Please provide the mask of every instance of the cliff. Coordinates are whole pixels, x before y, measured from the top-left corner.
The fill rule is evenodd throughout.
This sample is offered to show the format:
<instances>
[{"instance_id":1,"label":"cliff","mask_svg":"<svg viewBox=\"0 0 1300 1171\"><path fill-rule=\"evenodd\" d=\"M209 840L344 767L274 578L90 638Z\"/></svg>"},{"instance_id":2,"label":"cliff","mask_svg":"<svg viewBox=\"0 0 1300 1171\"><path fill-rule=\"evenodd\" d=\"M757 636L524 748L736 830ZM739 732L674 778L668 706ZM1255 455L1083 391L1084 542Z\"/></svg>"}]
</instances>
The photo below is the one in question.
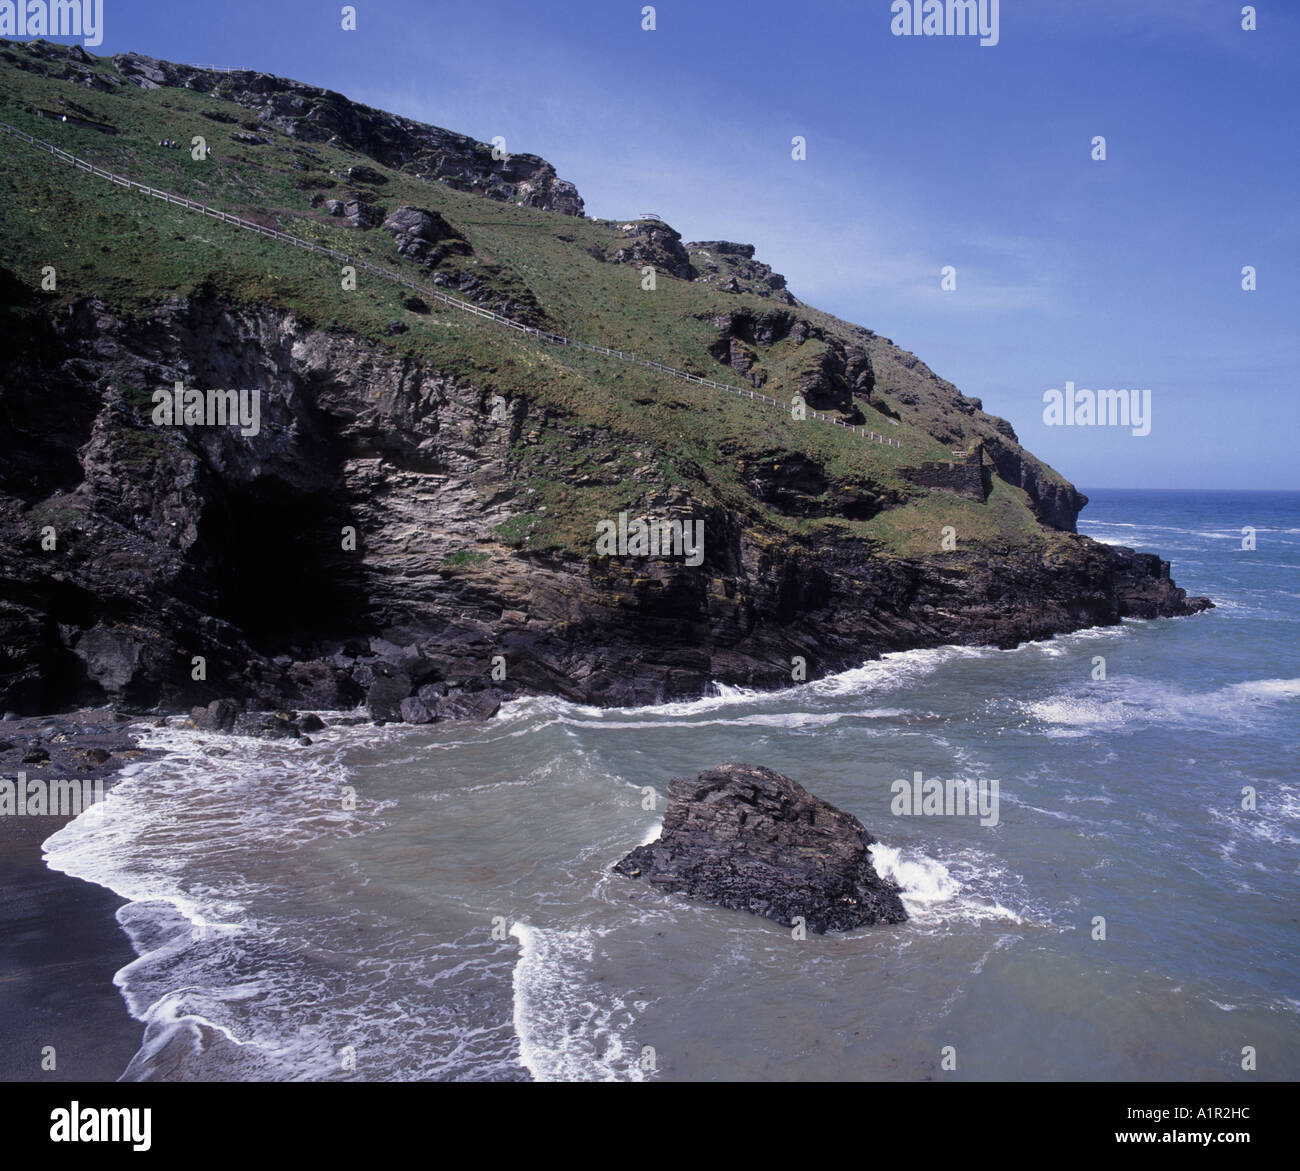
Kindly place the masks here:
<instances>
[{"instance_id":1,"label":"cliff","mask_svg":"<svg viewBox=\"0 0 1300 1171\"><path fill-rule=\"evenodd\" d=\"M713 682L787 685L799 659L810 679L886 651L961 641L1005 646L1082 626L1197 611L1158 557L1100 545L1072 531L1083 497L1019 445L1012 429L886 339L802 304L746 244L684 244L668 225L586 219L576 192L535 155L497 166L470 140L266 74L213 74L128 54L111 60L41 43L0 48L0 119L134 177L361 258L514 318L811 408L896 440L898 446L571 347L553 347L365 274L347 290L334 263L127 190L0 136L0 296L7 340L0 397L0 704L32 713L84 702L182 708L232 695L267 706L341 707L381 695L389 713L422 688L546 693L607 705L697 695ZM595 534L621 514L703 524L701 559L599 552ZM153 395L180 382L187 388L241 388L259 403L258 427L160 424ZM908 471L981 446L987 491L964 497L915 483ZM203 133L216 157L202 162L155 144ZM75 100L83 126L42 115ZM642 288L642 265L657 268L657 289Z\"/></svg>"}]
</instances>

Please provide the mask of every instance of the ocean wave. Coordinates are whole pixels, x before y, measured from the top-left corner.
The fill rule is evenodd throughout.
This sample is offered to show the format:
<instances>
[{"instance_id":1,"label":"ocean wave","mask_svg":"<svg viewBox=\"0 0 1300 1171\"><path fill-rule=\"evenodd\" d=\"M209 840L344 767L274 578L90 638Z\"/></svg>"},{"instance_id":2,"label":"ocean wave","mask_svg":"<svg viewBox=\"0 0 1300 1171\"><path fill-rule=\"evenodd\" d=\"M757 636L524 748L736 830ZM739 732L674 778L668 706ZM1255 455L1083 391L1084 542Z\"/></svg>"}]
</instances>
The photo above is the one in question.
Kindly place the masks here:
<instances>
[{"instance_id":1,"label":"ocean wave","mask_svg":"<svg viewBox=\"0 0 1300 1171\"><path fill-rule=\"evenodd\" d=\"M1254 843L1247 864L1253 868L1267 869L1259 858L1258 844L1289 849L1300 845L1300 788L1292 785L1262 785L1258 787L1255 810L1244 810L1237 804L1210 806L1205 810L1211 822L1225 830L1229 836L1219 844L1219 854L1225 861L1238 862L1237 852L1240 845Z\"/></svg>"},{"instance_id":2,"label":"ocean wave","mask_svg":"<svg viewBox=\"0 0 1300 1171\"><path fill-rule=\"evenodd\" d=\"M1234 527L1210 529L1151 523L1117 522L1098 519L1080 517L1078 524L1080 530L1095 527L1132 529L1147 532L1169 533L1213 539L1230 538L1239 540L1242 536L1241 527ZM1252 526L1257 533L1281 533L1292 534L1300 530L1285 528L1273 528L1256 525Z\"/></svg>"},{"instance_id":3,"label":"ocean wave","mask_svg":"<svg viewBox=\"0 0 1300 1171\"><path fill-rule=\"evenodd\" d=\"M643 1068L642 1050L627 1038L638 1017L638 1004L583 978L593 963L601 931L592 927L542 928L515 921L509 932L518 941L520 954L514 969L514 1024L519 1047L519 1060L535 1081L645 1081L649 1070Z\"/></svg>"},{"instance_id":4,"label":"ocean wave","mask_svg":"<svg viewBox=\"0 0 1300 1171\"><path fill-rule=\"evenodd\" d=\"M888 704L850 709L825 710L828 705L857 697L878 700L905 691L952 663L1034 653L1058 657L1079 643L1129 637L1137 622L1126 619L1113 626L1089 628L1011 647L953 645L889 653L856 667L788 688L763 690L712 683L714 693L697 699L633 706L603 708L550 696L525 696L503 703L498 721L507 721L514 735L524 735L554 726L624 730L746 726L792 729L830 726L844 721L942 719L941 714Z\"/></svg>"},{"instance_id":5,"label":"ocean wave","mask_svg":"<svg viewBox=\"0 0 1300 1171\"><path fill-rule=\"evenodd\" d=\"M1225 693L1236 696L1266 700L1288 700L1300 697L1300 678L1272 678L1235 683L1223 689Z\"/></svg>"},{"instance_id":6,"label":"ocean wave","mask_svg":"<svg viewBox=\"0 0 1300 1171\"><path fill-rule=\"evenodd\" d=\"M364 836L384 826L382 815L396 803L369 797L345 763L347 751L398 746L408 733L361 725L325 729L310 747L151 726L135 729L143 746L164 750L163 758L131 766L106 800L53 834L43 846L50 868L105 886L128 900L116 915L138 956L114 977L132 1016L144 1024L144 1040L124 1075L125 1080L329 1080L517 1076L508 1011L511 958L483 932L454 939L397 932L381 916L332 899L316 846ZM428 990L448 968L459 968L460 976L431 1000ZM501 1020L485 1019L484 1005L500 999ZM335 889L346 890L349 874L334 874Z\"/></svg>"},{"instance_id":7,"label":"ocean wave","mask_svg":"<svg viewBox=\"0 0 1300 1171\"><path fill-rule=\"evenodd\" d=\"M662 720L690 720L732 708L742 709L768 705L782 710L774 715L736 716L716 721L720 723L740 722L746 719L779 727L787 726L787 721L830 722L851 716L861 718L893 718L907 713L896 707L869 708L851 712L822 713L788 709L793 699L801 706L809 701L860 695L866 697L904 689L951 662L1003 654L998 648L952 645L889 653L856 667L784 689L765 690L711 683L714 693L697 699L642 705L604 708L551 697L526 697L509 701L502 706L502 715L514 719L557 719L582 726L640 727ZM616 722L632 720L631 725Z\"/></svg>"},{"instance_id":8,"label":"ocean wave","mask_svg":"<svg viewBox=\"0 0 1300 1171\"><path fill-rule=\"evenodd\" d=\"M1060 693L1040 700L1018 701L1017 707L1046 728L1046 736L1076 738L1101 733L1128 732L1154 726L1189 726L1211 731L1235 731L1256 721L1261 713L1300 696L1300 679L1269 678L1228 684L1208 692L1190 692L1171 685L1118 679L1082 692Z\"/></svg>"},{"instance_id":9,"label":"ocean wave","mask_svg":"<svg viewBox=\"0 0 1300 1171\"><path fill-rule=\"evenodd\" d=\"M878 875L899 884L901 900L911 919L923 925L937 922L1003 920L1019 925L1027 921L1022 915L1005 906L986 889L988 883L1006 877L1000 867L990 866L986 858L972 854L954 860L954 866L964 873L965 881L947 865L914 849L877 842L868 849Z\"/></svg>"}]
</instances>

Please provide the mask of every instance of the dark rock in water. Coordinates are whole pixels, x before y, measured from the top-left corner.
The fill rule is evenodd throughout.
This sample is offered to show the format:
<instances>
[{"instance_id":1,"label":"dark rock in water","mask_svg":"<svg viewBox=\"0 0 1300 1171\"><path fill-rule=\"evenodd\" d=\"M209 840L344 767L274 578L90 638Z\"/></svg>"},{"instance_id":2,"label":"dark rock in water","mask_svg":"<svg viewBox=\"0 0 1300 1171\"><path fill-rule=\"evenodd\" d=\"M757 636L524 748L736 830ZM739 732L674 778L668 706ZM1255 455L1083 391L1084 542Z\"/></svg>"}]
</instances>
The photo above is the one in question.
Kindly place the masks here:
<instances>
[{"instance_id":1,"label":"dark rock in water","mask_svg":"<svg viewBox=\"0 0 1300 1171\"><path fill-rule=\"evenodd\" d=\"M233 730L236 734L271 739L298 738L301 730L289 712L240 712L235 718Z\"/></svg>"},{"instance_id":2,"label":"dark rock in water","mask_svg":"<svg viewBox=\"0 0 1300 1171\"><path fill-rule=\"evenodd\" d=\"M402 700L400 704L400 713L404 722L411 724L425 724L433 722L435 717L422 700L413 696Z\"/></svg>"},{"instance_id":3,"label":"dark rock in water","mask_svg":"<svg viewBox=\"0 0 1300 1171\"><path fill-rule=\"evenodd\" d=\"M847 930L868 924L904 922L907 918L896 884L878 877L867 849L875 841L857 818L813 796L789 778L766 768L744 764L724 764L691 778L674 778L668 785L669 802L659 839L630 851L613 869L629 877L646 879L661 890L768 917L789 927L801 915L809 931Z\"/></svg>"},{"instance_id":4,"label":"dark rock in water","mask_svg":"<svg viewBox=\"0 0 1300 1171\"><path fill-rule=\"evenodd\" d=\"M403 673L409 677L413 684L423 683L432 675L435 669L433 665L416 644L401 647L381 638L371 638L370 643L370 652L373 659L370 665L375 674L382 674L385 668Z\"/></svg>"},{"instance_id":5,"label":"dark rock in water","mask_svg":"<svg viewBox=\"0 0 1300 1171\"><path fill-rule=\"evenodd\" d=\"M437 700L448 694L448 689L445 683L436 682L421 685L416 693L419 700L427 706L436 706Z\"/></svg>"},{"instance_id":6,"label":"dark rock in water","mask_svg":"<svg viewBox=\"0 0 1300 1171\"><path fill-rule=\"evenodd\" d=\"M495 716L501 705L501 695L493 690L474 692L458 692L438 700L434 709L434 714L438 720L455 720L459 719L486 720Z\"/></svg>"},{"instance_id":7,"label":"dark rock in water","mask_svg":"<svg viewBox=\"0 0 1300 1171\"><path fill-rule=\"evenodd\" d=\"M374 678L366 693L366 705L372 720L398 721L402 719L400 708L401 702L409 696L412 685L410 677L404 672L381 664L376 665Z\"/></svg>"},{"instance_id":8,"label":"dark rock in water","mask_svg":"<svg viewBox=\"0 0 1300 1171\"><path fill-rule=\"evenodd\" d=\"M236 718L240 712L240 706L235 700L226 698L213 701L205 707L195 707L191 713L191 719L198 729L208 731L230 732L234 726Z\"/></svg>"},{"instance_id":9,"label":"dark rock in water","mask_svg":"<svg viewBox=\"0 0 1300 1171\"><path fill-rule=\"evenodd\" d=\"M319 731L327 727L321 718L313 714L308 714L301 719L298 723L301 730L305 733Z\"/></svg>"}]
</instances>

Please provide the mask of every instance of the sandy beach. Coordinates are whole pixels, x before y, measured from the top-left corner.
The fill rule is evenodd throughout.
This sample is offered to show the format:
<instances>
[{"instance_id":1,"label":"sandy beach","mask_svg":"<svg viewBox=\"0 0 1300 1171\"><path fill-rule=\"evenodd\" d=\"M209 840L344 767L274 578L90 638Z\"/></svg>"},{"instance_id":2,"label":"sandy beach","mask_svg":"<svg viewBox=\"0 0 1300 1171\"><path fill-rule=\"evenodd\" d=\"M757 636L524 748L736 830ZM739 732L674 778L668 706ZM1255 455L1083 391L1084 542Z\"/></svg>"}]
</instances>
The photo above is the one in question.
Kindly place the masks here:
<instances>
[{"instance_id":1,"label":"sandy beach","mask_svg":"<svg viewBox=\"0 0 1300 1171\"><path fill-rule=\"evenodd\" d=\"M104 888L50 870L43 861L41 844L70 819L65 815L27 815L0 816L0 1034L0 1079L20 1082L117 1080L139 1045L144 1028L128 1015L121 994L112 982L114 973L135 956L114 915L123 900ZM29 779L100 781L109 789L122 765L151 755L137 748L125 730L131 719L103 709L51 716L0 722L0 777L13 781L21 770ZM47 752L49 760L24 763L24 759ZM53 1069L48 1055L47 1047L53 1047Z\"/></svg>"}]
</instances>

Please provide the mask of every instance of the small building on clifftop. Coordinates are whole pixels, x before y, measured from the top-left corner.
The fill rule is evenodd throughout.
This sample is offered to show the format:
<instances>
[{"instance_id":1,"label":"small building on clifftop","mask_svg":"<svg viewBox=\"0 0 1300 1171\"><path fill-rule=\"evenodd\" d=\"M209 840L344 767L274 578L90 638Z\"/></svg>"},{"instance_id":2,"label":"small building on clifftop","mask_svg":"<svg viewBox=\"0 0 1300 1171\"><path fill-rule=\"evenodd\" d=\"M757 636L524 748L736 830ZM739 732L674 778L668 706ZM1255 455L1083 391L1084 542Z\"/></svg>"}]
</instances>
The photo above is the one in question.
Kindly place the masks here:
<instances>
[{"instance_id":1,"label":"small building on clifftop","mask_svg":"<svg viewBox=\"0 0 1300 1171\"><path fill-rule=\"evenodd\" d=\"M918 466L904 466L897 469L898 475L909 482L928 488L932 491L945 491L971 500L985 501L990 487L990 473L985 470L983 459L983 443L978 443L968 452L954 452L954 461L927 461Z\"/></svg>"}]
</instances>

